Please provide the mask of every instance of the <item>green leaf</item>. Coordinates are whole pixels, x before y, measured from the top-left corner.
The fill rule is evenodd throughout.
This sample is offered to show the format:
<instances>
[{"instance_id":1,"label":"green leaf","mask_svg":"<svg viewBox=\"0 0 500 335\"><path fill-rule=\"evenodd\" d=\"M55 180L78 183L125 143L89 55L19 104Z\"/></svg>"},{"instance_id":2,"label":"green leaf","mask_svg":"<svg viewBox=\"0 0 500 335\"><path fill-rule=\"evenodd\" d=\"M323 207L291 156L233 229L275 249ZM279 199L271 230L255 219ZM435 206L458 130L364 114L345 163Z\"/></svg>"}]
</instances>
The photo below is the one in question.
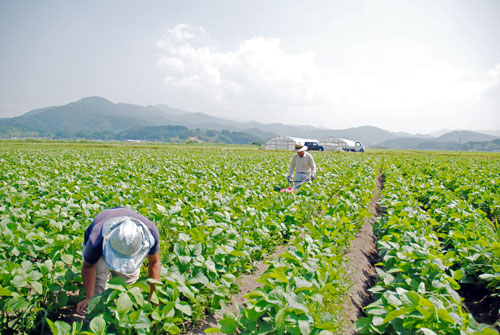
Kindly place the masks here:
<instances>
[{"instance_id":1,"label":"green leaf","mask_svg":"<svg viewBox=\"0 0 500 335\"><path fill-rule=\"evenodd\" d=\"M192 311L190 305L183 301L181 301L175 303L175 308L179 310L186 315L190 316L192 315Z\"/></svg>"},{"instance_id":2,"label":"green leaf","mask_svg":"<svg viewBox=\"0 0 500 335\"><path fill-rule=\"evenodd\" d=\"M362 334L368 332L370 328L372 319L369 317L361 317L355 322L354 326L353 326L356 331Z\"/></svg>"},{"instance_id":3,"label":"green leaf","mask_svg":"<svg viewBox=\"0 0 500 335\"><path fill-rule=\"evenodd\" d=\"M417 292L420 294L425 294L426 291L425 282L422 281L419 285L418 288Z\"/></svg>"},{"instance_id":4,"label":"green leaf","mask_svg":"<svg viewBox=\"0 0 500 335\"><path fill-rule=\"evenodd\" d=\"M99 308L102 308L103 303L103 299L104 299L102 295L94 295L90 301L86 312L91 313L95 310Z\"/></svg>"},{"instance_id":5,"label":"green leaf","mask_svg":"<svg viewBox=\"0 0 500 335\"><path fill-rule=\"evenodd\" d=\"M437 312L438 316L440 319L449 323L454 324L454 321L447 310L443 309L438 309Z\"/></svg>"},{"instance_id":6,"label":"green leaf","mask_svg":"<svg viewBox=\"0 0 500 335\"><path fill-rule=\"evenodd\" d=\"M134 287L129 290L129 291L133 296L136 302L139 306L142 306L144 303L144 297L140 288L138 287Z\"/></svg>"},{"instance_id":7,"label":"green leaf","mask_svg":"<svg viewBox=\"0 0 500 335\"><path fill-rule=\"evenodd\" d=\"M150 319L145 315L143 310L142 310L134 312L136 313L133 318L134 326L135 329L148 329L151 327L152 323Z\"/></svg>"},{"instance_id":8,"label":"green leaf","mask_svg":"<svg viewBox=\"0 0 500 335\"><path fill-rule=\"evenodd\" d=\"M219 323L221 327L221 331L226 334L232 334L236 332L238 328L238 324L237 323L234 319L228 318L224 318L220 320Z\"/></svg>"},{"instance_id":9,"label":"green leaf","mask_svg":"<svg viewBox=\"0 0 500 335\"><path fill-rule=\"evenodd\" d=\"M42 284L36 281L32 282L31 283L31 284L33 288L38 294L42 294L43 293L43 289Z\"/></svg>"},{"instance_id":10,"label":"green leaf","mask_svg":"<svg viewBox=\"0 0 500 335\"><path fill-rule=\"evenodd\" d=\"M184 265L188 264L191 260L191 257L189 256L179 256L178 258L180 263L183 265Z\"/></svg>"},{"instance_id":11,"label":"green leaf","mask_svg":"<svg viewBox=\"0 0 500 335\"><path fill-rule=\"evenodd\" d=\"M222 228L218 227L217 228L216 227L212 233L212 237L214 237L220 234L224 231Z\"/></svg>"},{"instance_id":12,"label":"green leaf","mask_svg":"<svg viewBox=\"0 0 500 335\"><path fill-rule=\"evenodd\" d=\"M255 322L266 312L264 311L256 311L255 308L245 308L244 310L244 314L247 319L251 321Z\"/></svg>"},{"instance_id":13,"label":"green leaf","mask_svg":"<svg viewBox=\"0 0 500 335\"><path fill-rule=\"evenodd\" d=\"M68 296L66 292L64 291L59 291L57 297L57 306L61 307L59 308L66 306L68 303Z\"/></svg>"},{"instance_id":14,"label":"green leaf","mask_svg":"<svg viewBox=\"0 0 500 335\"><path fill-rule=\"evenodd\" d=\"M443 261L441 259L437 258L436 257L433 261L432 259L432 263L438 266L438 268L442 271L446 270L446 266L444 266Z\"/></svg>"},{"instance_id":15,"label":"green leaf","mask_svg":"<svg viewBox=\"0 0 500 335\"><path fill-rule=\"evenodd\" d=\"M385 315L387 314L387 310L383 308L376 308L372 309L369 309L366 311L367 315Z\"/></svg>"},{"instance_id":16,"label":"green leaf","mask_svg":"<svg viewBox=\"0 0 500 335\"><path fill-rule=\"evenodd\" d=\"M387 290L384 294L384 296L389 304L393 306L401 306L402 304L402 303L398 297L392 292L388 291Z\"/></svg>"},{"instance_id":17,"label":"green leaf","mask_svg":"<svg viewBox=\"0 0 500 335\"><path fill-rule=\"evenodd\" d=\"M245 256L245 253L242 252L238 250L234 250L230 252L229 255L238 257Z\"/></svg>"},{"instance_id":18,"label":"green leaf","mask_svg":"<svg viewBox=\"0 0 500 335\"><path fill-rule=\"evenodd\" d=\"M124 314L128 312L132 307L132 302L129 296L126 292L121 292L123 293L120 293L117 303L117 310L119 314Z\"/></svg>"},{"instance_id":19,"label":"green leaf","mask_svg":"<svg viewBox=\"0 0 500 335\"><path fill-rule=\"evenodd\" d=\"M26 287L28 283L27 283L26 279L23 276L17 275L11 280L11 285L15 286L13 287L21 288Z\"/></svg>"},{"instance_id":20,"label":"green leaf","mask_svg":"<svg viewBox=\"0 0 500 335\"><path fill-rule=\"evenodd\" d=\"M21 296L16 296L8 300L7 307L8 307L7 310L9 310L9 307L12 311L16 311L21 310L29 306L30 304L30 302L23 297Z\"/></svg>"},{"instance_id":21,"label":"green leaf","mask_svg":"<svg viewBox=\"0 0 500 335\"><path fill-rule=\"evenodd\" d=\"M113 289L118 290L122 292L126 292L126 286L127 286L124 278L119 276L111 278L108 282L107 287Z\"/></svg>"},{"instance_id":22,"label":"green leaf","mask_svg":"<svg viewBox=\"0 0 500 335\"><path fill-rule=\"evenodd\" d=\"M397 309L392 311L388 313L384 319L384 323L388 323L402 315L408 314L415 309L411 308L403 308L401 309Z\"/></svg>"},{"instance_id":23,"label":"green leaf","mask_svg":"<svg viewBox=\"0 0 500 335\"><path fill-rule=\"evenodd\" d=\"M419 302L419 304L416 308L426 319L432 317L434 313L435 309L434 304L433 306L432 302L427 299L423 298L421 298Z\"/></svg>"},{"instance_id":24,"label":"green leaf","mask_svg":"<svg viewBox=\"0 0 500 335\"><path fill-rule=\"evenodd\" d=\"M64 263L68 265L72 265L73 263L73 256L70 254L63 254L61 257L61 259Z\"/></svg>"},{"instance_id":25,"label":"green leaf","mask_svg":"<svg viewBox=\"0 0 500 335\"><path fill-rule=\"evenodd\" d=\"M379 326L383 324L384 324L384 318L376 316L374 318L373 316L372 322L374 326Z\"/></svg>"},{"instance_id":26,"label":"green leaf","mask_svg":"<svg viewBox=\"0 0 500 335\"><path fill-rule=\"evenodd\" d=\"M0 288L0 296L11 296L12 294L13 293L9 290L5 288L1 287Z\"/></svg>"},{"instance_id":27,"label":"green leaf","mask_svg":"<svg viewBox=\"0 0 500 335\"><path fill-rule=\"evenodd\" d=\"M106 323L104 319L100 316L97 316L92 319L90 323L90 329L96 334L102 335L106 334Z\"/></svg>"},{"instance_id":28,"label":"green leaf","mask_svg":"<svg viewBox=\"0 0 500 335\"><path fill-rule=\"evenodd\" d=\"M270 275L273 278L275 278L284 283L288 283L288 279L286 274L287 268L285 267L278 267L273 269Z\"/></svg>"},{"instance_id":29,"label":"green leaf","mask_svg":"<svg viewBox=\"0 0 500 335\"><path fill-rule=\"evenodd\" d=\"M480 278L486 281L490 281L498 277L500 277L500 275L496 274L498 275L488 274L483 274L479 275L479 277Z\"/></svg>"},{"instance_id":30,"label":"green leaf","mask_svg":"<svg viewBox=\"0 0 500 335\"><path fill-rule=\"evenodd\" d=\"M489 327L486 327L481 330L480 335L498 335L499 333L495 330Z\"/></svg>"},{"instance_id":31,"label":"green leaf","mask_svg":"<svg viewBox=\"0 0 500 335\"><path fill-rule=\"evenodd\" d=\"M37 281L43 277L43 275L38 271L33 271L29 273L29 277L30 281Z\"/></svg>"},{"instance_id":32,"label":"green leaf","mask_svg":"<svg viewBox=\"0 0 500 335\"><path fill-rule=\"evenodd\" d=\"M186 297L190 299L194 299L195 298L195 294L185 285L180 285L176 288L180 291L179 292L183 293Z\"/></svg>"},{"instance_id":33,"label":"green leaf","mask_svg":"<svg viewBox=\"0 0 500 335\"><path fill-rule=\"evenodd\" d=\"M49 326L53 335L65 335L71 332L71 325L65 322L61 321L55 321L55 323L50 320L51 319L46 319L47 323Z\"/></svg>"},{"instance_id":34,"label":"green leaf","mask_svg":"<svg viewBox=\"0 0 500 335\"><path fill-rule=\"evenodd\" d=\"M211 328L207 328L203 331L206 333L220 333L221 331L221 329L214 327L209 327Z\"/></svg>"},{"instance_id":35,"label":"green leaf","mask_svg":"<svg viewBox=\"0 0 500 335\"><path fill-rule=\"evenodd\" d=\"M181 333L181 329L176 325L174 324L168 323L164 325L163 328L165 330L170 334L179 334Z\"/></svg>"},{"instance_id":36,"label":"green leaf","mask_svg":"<svg viewBox=\"0 0 500 335\"><path fill-rule=\"evenodd\" d=\"M188 283L193 284L199 283L205 285L206 285L210 282L208 278L204 275L202 271L198 271L194 277L188 280Z\"/></svg>"},{"instance_id":37,"label":"green leaf","mask_svg":"<svg viewBox=\"0 0 500 335\"><path fill-rule=\"evenodd\" d=\"M285 319L285 314L286 310L287 309L283 308L276 313L275 320L277 330L278 334L282 334L284 333Z\"/></svg>"},{"instance_id":38,"label":"green leaf","mask_svg":"<svg viewBox=\"0 0 500 335\"><path fill-rule=\"evenodd\" d=\"M389 285L394 279L394 275L393 277L390 273L388 273L377 267L376 270L376 271L378 275L383 281L385 285Z\"/></svg>"},{"instance_id":39,"label":"green leaf","mask_svg":"<svg viewBox=\"0 0 500 335\"><path fill-rule=\"evenodd\" d=\"M295 281L296 287L295 292L298 293L300 292L309 290L309 288L313 287L313 284L310 282L306 280L299 278L298 277Z\"/></svg>"},{"instance_id":40,"label":"green leaf","mask_svg":"<svg viewBox=\"0 0 500 335\"><path fill-rule=\"evenodd\" d=\"M420 299L420 295L416 292L414 291L410 291L406 293L406 295L409 300L413 305L418 306Z\"/></svg>"},{"instance_id":41,"label":"green leaf","mask_svg":"<svg viewBox=\"0 0 500 335\"><path fill-rule=\"evenodd\" d=\"M244 295L244 299L245 298L252 301L258 301L266 297L266 294L263 292L256 290L257 291L252 291Z\"/></svg>"},{"instance_id":42,"label":"green leaf","mask_svg":"<svg viewBox=\"0 0 500 335\"><path fill-rule=\"evenodd\" d=\"M308 320L299 320L299 328L301 332L301 335L303 334L306 335L310 334L311 330L310 328L310 324Z\"/></svg>"}]
</instances>

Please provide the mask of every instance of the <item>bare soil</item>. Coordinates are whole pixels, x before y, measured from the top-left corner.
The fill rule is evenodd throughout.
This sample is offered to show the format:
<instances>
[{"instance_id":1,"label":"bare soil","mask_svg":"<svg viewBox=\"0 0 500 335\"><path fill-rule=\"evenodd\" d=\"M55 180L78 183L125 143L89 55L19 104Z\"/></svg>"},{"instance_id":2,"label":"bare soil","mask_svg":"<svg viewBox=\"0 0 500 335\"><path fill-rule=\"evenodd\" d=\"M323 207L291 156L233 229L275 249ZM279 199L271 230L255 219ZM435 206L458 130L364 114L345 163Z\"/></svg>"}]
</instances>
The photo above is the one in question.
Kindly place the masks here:
<instances>
[{"instance_id":1,"label":"bare soil","mask_svg":"<svg viewBox=\"0 0 500 335\"><path fill-rule=\"evenodd\" d=\"M460 296L464 298L464 304L467 311L473 315L474 319L478 322L487 324L495 328L500 332L500 316L499 312L500 306L500 296L492 296L492 292L486 288L477 286L473 284L461 284L461 287L459 291Z\"/></svg>"},{"instance_id":2,"label":"bare soil","mask_svg":"<svg viewBox=\"0 0 500 335\"><path fill-rule=\"evenodd\" d=\"M385 180L384 175L380 174L377 178L376 192L370 202L369 207L371 216L365 219L365 222L352 244L346 256L350 259L350 278L352 282L352 286L349 292L349 298L346 304L345 309L349 318L344 334L349 335L358 334L352 328L353 324L361 317L365 316L362 308L374 300L368 289L375 284L376 274L374 264L379 261L378 252L376 246L376 237L373 232L373 226L376 217L382 215L384 211L377 203Z\"/></svg>"}]
</instances>

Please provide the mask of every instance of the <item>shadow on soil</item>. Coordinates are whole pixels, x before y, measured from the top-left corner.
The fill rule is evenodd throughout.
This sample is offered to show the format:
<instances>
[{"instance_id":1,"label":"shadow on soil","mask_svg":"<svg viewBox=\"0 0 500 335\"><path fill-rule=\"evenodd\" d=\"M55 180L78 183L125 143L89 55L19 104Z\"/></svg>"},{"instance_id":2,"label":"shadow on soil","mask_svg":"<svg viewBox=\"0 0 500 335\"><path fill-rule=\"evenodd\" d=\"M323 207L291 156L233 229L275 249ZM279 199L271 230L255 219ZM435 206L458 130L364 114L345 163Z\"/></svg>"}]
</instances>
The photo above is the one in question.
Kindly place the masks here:
<instances>
[{"instance_id":1,"label":"shadow on soil","mask_svg":"<svg viewBox=\"0 0 500 335\"><path fill-rule=\"evenodd\" d=\"M500 330L500 317L499 313L500 305L500 296L493 296L491 290L471 284L461 284L461 287L458 293L464 298L464 304L468 312L471 313L474 318L477 322L484 323L494 327L498 330Z\"/></svg>"}]
</instances>

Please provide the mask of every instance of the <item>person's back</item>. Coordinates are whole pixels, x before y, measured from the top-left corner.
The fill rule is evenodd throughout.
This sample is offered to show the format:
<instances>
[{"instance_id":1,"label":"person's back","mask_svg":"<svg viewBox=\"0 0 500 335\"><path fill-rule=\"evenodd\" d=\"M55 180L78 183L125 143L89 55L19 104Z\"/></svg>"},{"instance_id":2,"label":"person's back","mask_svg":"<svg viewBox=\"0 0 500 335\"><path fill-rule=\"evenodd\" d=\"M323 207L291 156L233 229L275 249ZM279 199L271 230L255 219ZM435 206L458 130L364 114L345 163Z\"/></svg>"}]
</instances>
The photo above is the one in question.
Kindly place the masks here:
<instances>
[{"instance_id":1,"label":"person's back","mask_svg":"<svg viewBox=\"0 0 500 335\"><path fill-rule=\"evenodd\" d=\"M160 244L159 232L155 224L150 221L144 216L126 208L114 208L101 211L86 230L84 236L84 243L82 273L82 279L86 294L86 298L77 305L77 313L83 314L93 296L102 293L106 288L111 269L114 275L123 277L128 285L134 283L138 280L140 273L140 267L146 256L148 260L148 273L150 278L160 280L160 272L161 268L159 256ZM154 284L150 284L150 297L154 290Z\"/></svg>"}]
</instances>

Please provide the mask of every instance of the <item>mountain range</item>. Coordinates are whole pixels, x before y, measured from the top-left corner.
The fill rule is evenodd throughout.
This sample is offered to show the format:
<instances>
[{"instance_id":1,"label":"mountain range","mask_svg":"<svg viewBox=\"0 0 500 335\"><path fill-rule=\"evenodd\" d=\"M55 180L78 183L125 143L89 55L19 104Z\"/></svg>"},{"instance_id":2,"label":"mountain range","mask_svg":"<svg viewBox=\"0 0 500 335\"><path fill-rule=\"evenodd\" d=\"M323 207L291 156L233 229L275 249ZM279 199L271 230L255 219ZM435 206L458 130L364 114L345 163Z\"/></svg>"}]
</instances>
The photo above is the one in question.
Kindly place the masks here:
<instances>
[{"instance_id":1,"label":"mountain range","mask_svg":"<svg viewBox=\"0 0 500 335\"><path fill-rule=\"evenodd\" d=\"M271 138L283 135L302 138L319 139L331 136L361 141L368 147L411 149L469 150L468 142L474 142L477 147L485 146L490 150L500 150L500 145L496 147L495 140L500 139L500 131L493 131L488 134L469 131L446 131L439 136L427 135L413 135L402 132L393 132L370 126L366 126L344 129L327 129L308 126L296 126L277 123L267 124L256 122L240 122L224 119L201 113L193 113L172 108L166 105L152 105L144 106L121 103L114 103L102 97L88 97L65 105L49 107L34 110L14 118L0 118L0 138L42 137L47 138L78 138L112 140L140 140L184 142L188 140L203 142L244 143L264 143Z\"/></svg>"}]
</instances>

